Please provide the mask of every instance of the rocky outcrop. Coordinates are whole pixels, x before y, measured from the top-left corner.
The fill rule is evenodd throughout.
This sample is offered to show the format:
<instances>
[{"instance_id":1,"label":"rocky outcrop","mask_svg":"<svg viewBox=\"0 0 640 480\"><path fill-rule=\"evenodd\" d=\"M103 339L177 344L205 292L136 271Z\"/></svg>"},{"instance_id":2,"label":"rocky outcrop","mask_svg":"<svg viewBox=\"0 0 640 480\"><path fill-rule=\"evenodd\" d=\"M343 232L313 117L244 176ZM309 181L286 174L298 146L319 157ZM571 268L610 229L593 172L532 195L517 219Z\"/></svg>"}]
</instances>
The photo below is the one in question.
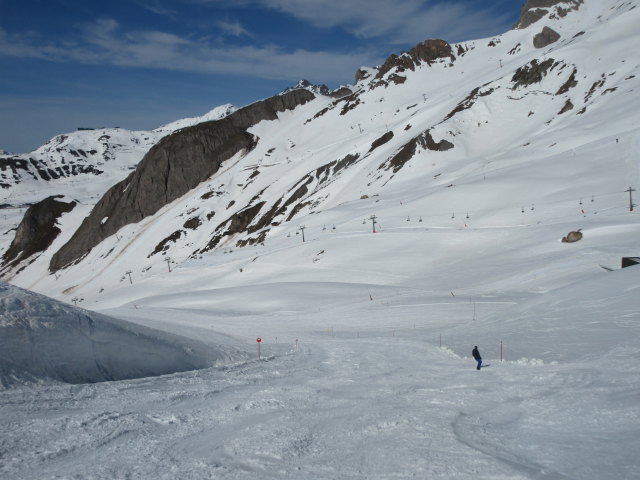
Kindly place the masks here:
<instances>
[{"instance_id":1,"label":"rocky outcrop","mask_svg":"<svg viewBox=\"0 0 640 480\"><path fill-rule=\"evenodd\" d=\"M486 84L482 87L478 87L472 90L469 95L458 104L445 118L446 121L451 118L457 114L463 111L471 108L475 103L478 98L490 95L496 90L494 88L490 88L486 90L481 90L481 88L485 87L489 84Z\"/></svg>"},{"instance_id":2,"label":"rocky outcrop","mask_svg":"<svg viewBox=\"0 0 640 480\"><path fill-rule=\"evenodd\" d=\"M454 148L454 144L444 139L438 142L434 140L429 129L415 137L404 145L395 155L385 162L378 168L387 170L391 169L395 175L415 154L418 146L433 151L443 152Z\"/></svg>"},{"instance_id":3,"label":"rocky outcrop","mask_svg":"<svg viewBox=\"0 0 640 480\"><path fill-rule=\"evenodd\" d=\"M398 73L407 69L414 71L417 66L423 63L430 65L434 62L440 59L448 59L454 62L455 58L451 45L444 40L436 39L431 39L417 45L408 52L404 52L399 56L394 54L390 55L379 69L375 78L380 79L392 69L397 67Z\"/></svg>"},{"instance_id":4,"label":"rocky outcrop","mask_svg":"<svg viewBox=\"0 0 640 480\"><path fill-rule=\"evenodd\" d=\"M568 99L567 99L561 110L557 113L560 115L567 112L568 111L572 110L574 107L573 103Z\"/></svg>"},{"instance_id":5,"label":"rocky outcrop","mask_svg":"<svg viewBox=\"0 0 640 480\"><path fill-rule=\"evenodd\" d=\"M333 98L340 98L344 97L353 93L353 91L350 87L346 86L342 86L330 92L329 92L328 96L332 97Z\"/></svg>"},{"instance_id":6,"label":"rocky outcrop","mask_svg":"<svg viewBox=\"0 0 640 480\"><path fill-rule=\"evenodd\" d=\"M325 185L337 178L341 171L357 163L359 159L358 155L351 154L339 160L332 161L320 167L304 176L295 184L280 198L272 205L270 209L248 227L246 232L251 233L258 232L270 226L278 226L282 221L282 217L289 212L288 217L284 220L288 221L307 203L302 201L310 192L310 188L314 183L316 189L321 185Z\"/></svg>"},{"instance_id":7,"label":"rocky outcrop","mask_svg":"<svg viewBox=\"0 0 640 480\"><path fill-rule=\"evenodd\" d=\"M355 83L359 83L359 82L371 77L372 73L372 69L361 67L356 71L355 76Z\"/></svg>"},{"instance_id":8,"label":"rocky outcrop","mask_svg":"<svg viewBox=\"0 0 640 480\"><path fill-rule=\"evenodd\" d=\"M558 33L549 27L545 26L540 33L536 34L533 40L533 44L535 48L543 48L559 40L562 37Z\"/></svg>"},{"instance_id":9,"label":"rocky outcrop","mask_svg":"<svg viewBox=\"0 0 640 480\"><path fill-rule=\"evenodd\" d=\"M21 262L37 253L45 251L60 233L60 229L56 226L57 220L62 214L70 212L76 206L76 202L65 202L57 199L63 196L51 196L29 207L17 229L15 237L9 248L2 257L2 267L15 267Z\"/></svg>"},{"instance_id":10,"label":"rocky outcrop","mask_svg":"<svg viewBox=\"0 0 640 480\"><path fill-rule=\"evenodd\" d=\"M513 25L512 29L523 29L538 21L548 14L552 18L556 16L563 17L569 12L573 10L577 10L584 0L528 0L521 8L521 14L519 20Z\"/></svg>"},{"instance_id":11,"label":"rocky outcrop","mask_svg":"<svg viewBox=\"0 0 640 480\"><path fill-rule=\"evenodd\" d=\"M514 85L512 88L515 90L519 87L532 85L532 84L541 82L543 78L547 75L548 71L554 67L556 63L554 59L550 58L540 63L535 59L523 66L517 69L511 80Z\"/></svg>"},{"instance_id":12,"label":"rocky outcrop","mask_svg":"<svg viewBox=\"0 0 640 480\"><path fill-rule=\"evenodd\" d=\"M389 131L384 134L380 137L374 141L372 143L369 153L371 152L380 146L388 142L392 139L394 135L392 131Z\"/></svg>"},{"instance_id":13,"label":"rocky outcrop","mask_svg":"<svg viewBox=\"0 0 640 480\"><path fill-rule=\"evenodd\" d=\"M572 73L566 82L560 87L556 93L556 95L561 95L568 92L569 90L570 89L575 87L578 83L576 79L577 70L578 69L574 67Z\"/></svg>"},{"instance_id":14,"label":"rocky outcrop","mask_svg":"<svg viewBox=\"0 0 640 480\"><path fill-rule=\"evenodd\" d=\"M224 237L231 237L246 230L249 225L251 224L265 204L264 201L252 206L248 206L234 214L218 226L212 237L206 247L201 250L193 253L202 253L211 250L220 244Z\"/></svg>"},{"instance_id":15,"label":"rocky outcrop","mask_svg":"<svg viewBox=\"0 0 640 480\"><path fill-rule=\"evenodd\" d=\"M154 214L162 207L183 195L216 173L224 161L240 152L254 149L257 139L246 130L251 126L263 120L275 120L279 112L290 110L315 98L314 94L304 89L297 89L247 106L222 119L203 123L180 130L164 138L149 150L136 169L130 176L107 191L69 241L51 259L50 270L55 271L78 260L104 239L114 234L125 225L138 222L146 217Z\"/></svg>"}]
</instances>

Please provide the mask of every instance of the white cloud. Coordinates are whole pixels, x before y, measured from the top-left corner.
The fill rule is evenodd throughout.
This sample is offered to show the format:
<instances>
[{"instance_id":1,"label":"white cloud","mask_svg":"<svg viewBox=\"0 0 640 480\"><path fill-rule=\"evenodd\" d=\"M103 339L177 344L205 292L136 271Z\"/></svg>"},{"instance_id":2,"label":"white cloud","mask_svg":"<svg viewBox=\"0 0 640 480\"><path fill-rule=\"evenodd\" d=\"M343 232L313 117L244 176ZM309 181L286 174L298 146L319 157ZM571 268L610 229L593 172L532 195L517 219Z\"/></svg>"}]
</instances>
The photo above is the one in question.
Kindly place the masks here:
<instances>
[{"instance_id":1,"label":"white cloud","mask_svg":"<svg viewBox=\"0 0 640 480\"><path fill-rule=\"evenodd\" d=\"M247 36L248 37L253 38L253 35L248 31L237 21L225 20L217 21L217 25L225 34L237 37Z\"/></svg>"},{"instance_id":2,"label":"white cloud","mask_svg":"<svg viewBox=\"0 0 640 480\"><path fill-rule=\"evenodd\" d=\"M140 67L214 74L242 75L255 78L297 80L303 78L325 83L352 81L352 75L360 65L379 63L381 58L366 51L343 53L303 50L287 51L275 45L247 46L240 47L210 42L206 39L186 38L158 31L123 31L115 20L100 19L83 29L81 41L55 42L18 34L10 35L0 29L0 55L28 58L35 58L61 62L75 62L85 64L107 64L125 67Z\"/></svg>"},{"instance_id":3,"label":"white cloud","mask_svg":"<svg viewBox=\"0 0 640 480\"><path fill-rule=\"evenodd\" d=\"M508 28L511 15L504 13L498 15L492 2L481 2L482 8L468 0L343 0L244 0L238 4L247 6L251 3L288 14L304 22L319 28L339 27L357 37L365 39L383 39L388 43L402 44L419 42L427 38L441 38L451 41L467 40L492 35ZM220 5L221 0L192 0L202 4Z\"/></svg>"}]
</instances>

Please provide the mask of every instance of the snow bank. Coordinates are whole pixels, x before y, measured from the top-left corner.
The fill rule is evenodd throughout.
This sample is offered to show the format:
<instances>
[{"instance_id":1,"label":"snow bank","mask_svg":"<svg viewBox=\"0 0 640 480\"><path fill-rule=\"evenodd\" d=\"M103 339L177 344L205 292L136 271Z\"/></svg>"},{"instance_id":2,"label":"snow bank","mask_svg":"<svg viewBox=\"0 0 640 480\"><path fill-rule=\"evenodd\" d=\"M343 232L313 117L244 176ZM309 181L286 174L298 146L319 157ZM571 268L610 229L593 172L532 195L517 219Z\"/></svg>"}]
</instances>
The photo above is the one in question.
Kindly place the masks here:
<instances>
[{"instance_id":1,"label":"snow bank","mask_svg":"<svg viewBox=\"0 0 640 480\"><path fill-rule=\"evenodd\" d=\"M203 368L220 361L229 360L227 353L194 341L73 307L0 282L0 384L5 388L18 384L48 381L59 381L76 384L145 377Z\"/></svg>"}]
</instances>

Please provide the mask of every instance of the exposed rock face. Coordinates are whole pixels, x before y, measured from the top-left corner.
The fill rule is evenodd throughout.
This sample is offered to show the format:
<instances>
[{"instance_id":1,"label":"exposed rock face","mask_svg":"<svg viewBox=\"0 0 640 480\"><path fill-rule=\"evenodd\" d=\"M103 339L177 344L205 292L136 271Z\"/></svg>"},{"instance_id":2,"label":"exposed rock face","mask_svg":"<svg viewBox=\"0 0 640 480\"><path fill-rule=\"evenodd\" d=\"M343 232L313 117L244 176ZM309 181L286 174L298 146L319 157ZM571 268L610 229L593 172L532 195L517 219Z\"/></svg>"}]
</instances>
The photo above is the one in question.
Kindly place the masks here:
<instances>
[{"instance_id":1,"label":"exposed rock face","mask_svg":"<svg viewBox=\"0 0 640 480\"><path fill-rule=\"evenodd\" d=\"M392 131L389 131L384 134L373 142L369 151L370 152L371 152L380 146L388 142L392 139L394 135Z\"/></svg>"},{"instance_id":2,"label":"exposed rock face","mask_svg":"<svg viewBox=\"0 0 640 480\"><path fill-rule=\"evenodd\" d=\"M535 48L543 48L559 40L561 36L555 31L549 27L545 26L541 32L536 35L533 40L533 44Z\"/></svg>"},{"instance_id":3,"label":"exposed rock face","mask_svg":"<svg viewBox=\"0 0 640 480\"><path fill-rule=\"evenodd\" d=\"M553 68L555 64L555 59L550 58L540 63L535 59L523 66L517 69L511 80L514 84L513 88L514 90L522 86L527 86L541 82L548 72L549 70Z\"/></svg>"},{"instance_id":4,"label":"exposed rock face","mask_svg":"<svg viewBox=\"0 0 640 480\"><path fill-rule=\"evenodd\" d=\"M180 197L217 172L224 161L241 151L254 149L257 139L247 132L247 128L263 120L275 120L279 112L290 110L315 98L314 94L305 89L297 89L247 106L222 119L203 123L180 130L164 138L149 150L136 169L130 176L107 191L70 240L51 259L50 270L55 271L83 257L96 245L125 225L138 222L155 213L165 205Z\"/></svg>"},{"instance_id":5,"label":"exposed rock face","mask_svg":"<svg viewBox=\"0 0 640 480\"><path fill-rule=\"evenodd\" d=\"M576 79L577 70L578 69L574 67L574 69L568 80L562 85L556 93L556 95L561 95L569 91L569 89L574 88L578 83Z\"/></svg>"},{"instance_id":6,"label":"exposed rock face","mask_svg":"<svg viewBox=\"0 0 640 480\"><path fill-rule=\"evenodd\" d=\"M567 112L568 111L572 110L574 107L573 103L568 99L567 99L562 109L558 112L559 115Z\"/></svg>"},{"instance_id":7,"label":"exposed rock face","mask_svg":"<svg viewBox=\"0 0 640 480\"><path fill-rule=\"evenodd\" d=\"M353 92L350 88L346 86L342 86L330 92L328 95L329 96L333 98L341 98L348 95L352 94Z\"/></svg>"},{"instance_id":8,"label":"exposed rock face","mask_svg":"<svg viewBox=\"0 0 640 480\"><path fill-rule=\"evenodd\" d=\"M490 95L496 90L494 88L490 88L487 90L481 90L482 87L477 87L471 91L469 95L458 104L455 109L450 112L445 118L446 121L451 118L457 114L463 111L471 108L475 103L478 98ZM489 84L487 84L482 86L484 87Z\"/></svg>"},{"instance_id":9,"label":"exposed rock face","mask_svg":"<svg viewBox=\"0 0 640 480\"><path fill-rule=\"evenodd\" d=\"M357 83L370 77L371 73L368 69L364 68L360 68L356 71L355 76L355 83Z\"/></svg>"},{"instance_id":10,"label":"exposed rock face","mask_svg":"<svg viewBox=\"0 0 640 480\"><path fill-rule=\"evenodd\" d=\"M387 170L392 169L393 173L397 173L415 154L418 146L429 150L443 152L454 148L454 144L444 139L438 142L434 140L429 129L415 137L403 146L395 155L378 167L383 168Z\"/></svg>"},{"instance_id":11,"label":"exposed rock face","mask_svg":"<svg viewBox=\"0 0 640 480\"><path fill-rule=\"evenodd\" d=\"M301 178L294 186L272 205L270 209L254 222L247 227L247 233L253 233L258 232L270 226L275 226L280 224L284 215L290 210L289 214L286 219L288 221L307 203L302 201L310 192L311 186L315 183L316 187L330 182L336 178L341 171L356 163L359 159L359 155L349 155L339 160L332 161L320 167ZM240 241L238 247L244 242Z\"/></svg>"},{"instance_id":12,"label":"exposed rock face","mask_svg":"<svg viewBox=\"0 0 640 480\"><path fill-rule=\"evenodd\" d=\"M523 29L538 21L546 15L550 13L551 16L556 15L563 17L570 11L578 9L583 0L529 0L521 7L521 14L519 20L513 25L512 29Z\"/></svg>"},{"instance_id":13,"label":"exposed rock face","mask_svg":"<svg viewBox=\"0 0 640 480\"><path fill-rule=\"evenodd\" d=\"M449 59L454 62L455 58L451 45L443 40L435 39L431 39L417 45L408 52L400 54L400 56L393 54L387 58L376 74L376 78L381 78L393 68L398 67L399 72L406 69L414 71L416 66L424 62L430 65L438 59Z\"/></svg>"},{"instance_id":14,"label":"exposed rock face","mask_svg":"<svg viewBox=\"0 0 640 480\"><path fill-rule=\"evenodd\" d=\"M64 213L70 212L76 206L76 202L65 202L57 200L60 196L51 196L29 207L17 229L15 237L9 248L2 257L2 266L16 266L22 261L39 252L46 250L53 242L61 231L56 225L57 219Z\"/></svg>"},{"instance_id":15,"label":"exposed rock face","mask_svg":"<svg viewBox=\"0 0 640 480\"><path fill-rule=\"evenodd\" d=\"M237 212L217 227L216 231L206 247L198 253L202 253L210 250L214 248L226 237L232 236L245 230L252 222L256 217L263 206L264 206L265 202L261 202L255 205L247 207Z\"/></svg>"}]
</instances>

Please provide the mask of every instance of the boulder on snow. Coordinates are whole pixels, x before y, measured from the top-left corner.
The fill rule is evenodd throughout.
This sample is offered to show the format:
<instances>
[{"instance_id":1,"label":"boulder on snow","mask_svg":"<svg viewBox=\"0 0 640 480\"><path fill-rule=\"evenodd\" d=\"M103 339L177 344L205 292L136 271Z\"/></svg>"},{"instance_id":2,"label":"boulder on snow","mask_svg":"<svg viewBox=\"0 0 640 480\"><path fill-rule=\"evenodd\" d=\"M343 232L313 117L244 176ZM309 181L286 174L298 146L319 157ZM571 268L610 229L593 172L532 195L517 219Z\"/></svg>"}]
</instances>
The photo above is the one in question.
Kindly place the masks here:
<instances>
[{"instance_id":1,"label":"boulder on snow","mask_svg":"<svg viewBox=\"0 0 640 480\"><path fill-rule=\"evenodd\" d=\"M535 48L543 48L559 40L561 36L555 31L549 27L545 26L541 32L536 35L533 40L533 44Z\"/></svg>"},{"instance_id":2,"label":"boulder on snow","mask_svg":"<svg viewBox=\"0 0 640 480\"><path fill-rule=\"evenodd\" d=\"M582 239L583 238L583 234L581 233L581 229L578 230L569 232L566 236L561 239L562 243L573 243L578 241Z\"/></svg>"}]
</instances>

